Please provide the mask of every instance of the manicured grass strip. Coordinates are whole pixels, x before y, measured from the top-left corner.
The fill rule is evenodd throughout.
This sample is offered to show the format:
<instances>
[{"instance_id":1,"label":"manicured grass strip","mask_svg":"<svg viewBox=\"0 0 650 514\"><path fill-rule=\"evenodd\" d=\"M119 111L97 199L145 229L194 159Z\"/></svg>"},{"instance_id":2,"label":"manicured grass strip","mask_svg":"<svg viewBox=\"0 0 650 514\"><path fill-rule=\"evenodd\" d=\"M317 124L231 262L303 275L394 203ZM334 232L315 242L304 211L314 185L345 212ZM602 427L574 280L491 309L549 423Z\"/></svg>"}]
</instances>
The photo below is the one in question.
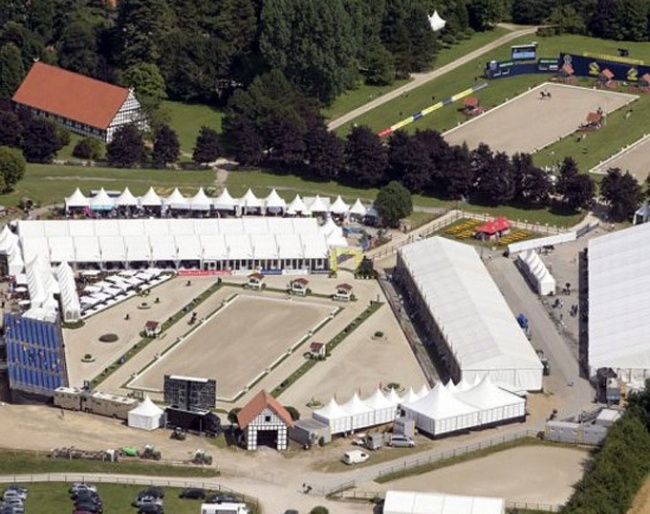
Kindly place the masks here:
<instances>
[{"instance_id":1,"label":"manicured grass strip","mask_svg":"<svg viewBox=\"0 0 650 514\"><path fill-rule=\"evenodd\" d=\"M179 102L165 101L162 105L162 109L170 114L170 126L177 132L182 151L192 154L198 132L202 126L207 126L221 133L223 112L211 106L199 104L188 104Z\"/></svg>"},{"instance_id":2,"label":"manicured grass strip","mask_svg":"<svg viewBox=\"0 0 650 514\"><path fill-rule=\"evenodd\" d=\"M132 461L108 462L85 460L75 460L53 459L45 452L31 452L15 450L0 450L0 475L13 475L37 473L99 473L132 474L151 476L207 477L215 477L220 475L216 469L197 466L180 466L161 463L155 463L151 461Z\"/></svg>"}]
</instances>

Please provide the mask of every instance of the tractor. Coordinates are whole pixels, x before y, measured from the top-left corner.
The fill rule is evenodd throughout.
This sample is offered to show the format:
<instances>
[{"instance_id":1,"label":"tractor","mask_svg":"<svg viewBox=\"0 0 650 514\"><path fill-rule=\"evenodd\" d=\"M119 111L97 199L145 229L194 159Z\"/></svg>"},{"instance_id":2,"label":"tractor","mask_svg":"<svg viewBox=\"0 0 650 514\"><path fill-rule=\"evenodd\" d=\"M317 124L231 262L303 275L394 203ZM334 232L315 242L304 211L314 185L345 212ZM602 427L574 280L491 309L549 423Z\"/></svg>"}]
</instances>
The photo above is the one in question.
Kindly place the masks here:
<instances>
[{"instance_id":1,"label":"tractor","mask_svg":"<svg viewBox=\"0 0 650 514\"><path fill-rule=\"evenodd\" d=\"M187 435L186 431L180 427L176 427L172 432L170 436L171 439L182 441L186 439Z\"/></svg>"},{"instance_id":2,"label":"tractor","mask_svg":"<svg viewBox=\"0 0 650 514\"><path fill-rule=\"evenodd\" d=\"M148 444L144 446L143 451L139 453L140 458L150 460L154 460L159 461L161 458L161 452L156 450L153 445Z\"/></svg>"},{"instance_id":3,"label":"tractor","mask_svg":"<svg viewBox=\"0 0 650 514\"><path fill-rule=\"evenodd\" d=\"M200 449L197 449L195 452L191 462L194 464L203 465L212 465L213 459L211 455Z\"/></svg>"}]
</instances>

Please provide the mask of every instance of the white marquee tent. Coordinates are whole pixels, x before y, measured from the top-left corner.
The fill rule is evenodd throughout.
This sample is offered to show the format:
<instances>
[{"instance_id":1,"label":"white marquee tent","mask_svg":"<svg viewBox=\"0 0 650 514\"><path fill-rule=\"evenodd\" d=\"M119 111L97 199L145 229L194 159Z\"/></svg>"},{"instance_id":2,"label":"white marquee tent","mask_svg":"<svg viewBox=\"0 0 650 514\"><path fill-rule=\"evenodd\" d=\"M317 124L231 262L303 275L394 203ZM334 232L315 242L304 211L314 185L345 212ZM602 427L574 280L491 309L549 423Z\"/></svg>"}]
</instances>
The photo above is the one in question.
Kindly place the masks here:
<instances>
[{"instance_id":1,"label":"white marquee tent","mask_svg":"<svg viewBox=\"0 0 650 514\"><path fill-rule=\"evenodd\" d=\"M90 200L83 195L83 194L78 187L71 196L65 198L65 206L66 210L73 208L85 208L90 207Z\"/></svg>"},{"instance_id":2,"label":"white marquee tent","mask_svg":"<svg viewBox=\"0 0 650 514\"><path fill-rule=\"evenodd\" d=\"M367 406L372 409L373 413L372 425L378 425L393 422L396 415L396 405L384 395L384 393L378 388L371 396L363 401Z\"/></svg>"},{"instance_id":3,"label":"white marquee tent","mask_svg":"<svg viewBox=\"0 0 650 514\"><path fill-rule=\"evenodd\" d=\"M352 429L351 418L347 411L338 404L334 398L332 398L329 403L320 409L313 412L313 418L329 426L331 435L350 431Z\"/></svg>"},{"instance_id":4,"label":"white marquee tent","mask_svg":"<svg viewBox=\"0 0 650 514\"><path fill-rule=\"evenodd\" d=\"M339 194L335 200L330 206L329 211L334 214L341 215L345 215L349 212L350 208L348 204L344 202Z\"/></svg>"},{"instance_id":5,"label":"white marquee tent","mask_svg":"<svg viewBox=\"0 0 650 514\"><path fill-rule=\"evenodd\" d=\"M505 499L496 498L460 496L437 493L430 493L399 491L387 491L383 508L383 514L505 514L506 510Z\"/></svg>"},{"instance_id":6,"label":"white marquee tent","mask_svg":"<svg viewBox=\"0 0 650 514\"><path fill-rule=\"evenodd\" d=\"M249 188L244 195L239 201L239 203L243 209L247 212L251 210L261 209L263 206L263 201L256 197L252 190Z\"/></svg>"},{"instance_id":7,"label":"white marquee tent","mask_svg":"<svg viewBox=\"0 0 650 514\"><path fill-rule=\"evenodd\" d=\"M480 425L489 425L503 422L503 421L525 417L526 411L526 399L504 390L495 385L487 374L475 387L464 391L453 393L455 398L469 405L476 407L480 410Z\"/></svg>"},{"instance_id":8,"label":"white marquee tent","mask_svg":"<svg viewBox=\"0 0 650 514\"><path fill-rule=\"evenodd\" d=\"M304 202L300 196L296 194L296 196L290 203L287 208L287 213L293 215L297 214L306 215L310 215L311 213L307 208Z\"/></svg>"},{"instance_id":9,"label":"white marquee tent","mask_svg":"<svg viewBox=\"0 0 650 514\"><path fill-rule=\"evenodd\" d=\"M151 431L164 426L165 422L165 411L151 401L151 399L147 396L139 405L128 413L128 427Z\"/></svg>"},{"instance_id":10,"label":"white marquee tent","mask_svg":"<svg viewBox=\"0 0 650 514\"><path fill-rule=\"evenodd\" d=\"M350 208L349 210L349 214L358 218L363 218L366 214L367 211L365 206L362 203L358 197L355 202Z\"/></svg>"},{"instance_id":11,"label":"white marquee tent","mask_svg":"<svg viewBox=\"0 0 650 514\"><path fill-rule=\"evenodd\" d=\"M63 320L67 322L73 322L81 319L81 306L76 287L76 284L73 272L70 266L64 262L59 265L55 272L61 294L60 296L62 308Z\"/></svg>"},{"instance_id":12,"label":"white marquee tent","mask_svg":"<svg viewBox=\"0 0 650 514\"><path fill-rule=\"evenodd\" d=\"M374 414L373 409L361 401L361 400L356 392L349 401L345 403L342 407L351 419L350 423L353 430L364 428L370 426L374 423Z\"/></svg>"},{"instance_id":13,"label":"white marquee tent","mask_svg":"<svg viewBox=\"0 0 650 514\"><path fill-rule=\"evenodd\" d=\"M600 367L612 368L626 382L642 382L650 376L650 318L647 314L647 307L650 303L650 260L645 258L650 250L650 223L645 223L589 240L588 249L588 282L589 301L588 332L588 353L590 372L593 377Z\"/></svg>"},{"instance_id":14,"label":"white marquee tent","mask_svg":"<svg viewBox=\"0 0 650 514\"><path fill-rule=\"evenodd\" d=\"M115 207L115 203L114 199L110 198L104 188L101 188L100 190L94 197L90 198L90 208L93 210L110 210Z\"/></svg>"},{"instance_id":15,"label":"white marquee tent","mask_svg":"<svg viewBox=\"0 0 650 514\"><path fill-rule=\"evenodd\" d=\"M190 208L190 201L181 194L177 187L175 188L171 194L166 198L162 199L162 204L165 208L175 210L185 210Z\"/></svg>"},{"instance_id":16,"label":"white marquee tent","mask_svg":"<svg viewBox=\"0 0 650 514\"><path fill-rule=\"evenodd\" d=\"M117 206L130 207L135 207L139 205L139 201L130 191L128 187L126 187L119 197L115 198L115 203Z\"/></svg>"},{"instance_id":17,"label":"white marquee tent","mask_svg":"<svg viewBox=\"0 0 650 514\"><path fill-rule=\"evenodd\" d=\"M329 210L329 202L322 198L317 194L316 197L310 198L306 198L304 199L311 213L327 213Z\"/></svg>"},{"instance_id":18,"label":"white marquee tent","mask_svg":"<svg viewBox=\"0 0 650 514\"><path fill-rule=\"evenodd\" d=\"M140 197L139 202L142 207L160 207L162 204L162 200L159 196L154 190L151 186L147 191L144 196Z\"/></svg>"},{"instance_id":19,"label":"white marquee tent","mask_svg":"<svg viewBox=\"0 0 650 514\"><path fill-rule=\"evenodd\" d=\"M267 211L276 213L279 212L283 212L286 208L286 202L280 197L275 189L272 189L271 193L264 199L264 206Z\"/></svg>"},{"instance_id":20,"label":"white marquee tent","mask_svg":"<svg viewBox=\"0 0 650 514\"><path fill-rule=\"evenodd\" d=\"M208 198L204 191L202 186L195 195L189 201L190 209L194 211L209 211L212 205L212 199Z\"/></svg>"},{"instance_id":21,"label":"white marquee tent","mask_svg":"<svg viewBox=\"0 0 650 514\"><path fill-rule=\"evenodd\" d=\"M434 13L428 17L429 22L432 30L435 32L442 30L446 25L446 21L442 19L436 10L434 10Z\"/></svg>"},{"instance_id":22,"label":"white marquee tent","mask_svg":"<svg viewBox=\"0 0 650 514\"><path fill-rule=\"evenodd\" d=\"M224 188L220 195L213 201L213 205L216 210L233 211L239 204L238 200L234 199L230 194L227 188Z\"/></svg>"},{"instance_id":23,"label":"white marquee tent","mask_svg":"<svg viewBox=\"0 0 650 514\"><path fill-rule=\"evenodd\" d=\"M424 311L429 330L438 330L445 342L438 347L443 352L452 373L458 370L461 378L469 380L489 374L496 384L508 384L515 390L541 390L543 367L537 355L518 324L514 315L478 255L474 247L439 237L434 237L404 246L399 250L396 277L403 282L410 297Z\"/></svg>"},{"instance_id":24,"label":"white marquee tent","mask_svg":"<svg viewBox=\"0 0 650 514\"><path fill-rule=\"evenodd\" d=\"M539 295L547 296L545 295L555 294L556 288L556 281L549 271L539 255L533 250L521 252L518 257L520 267Z\"/></svg>"}]
</instances>

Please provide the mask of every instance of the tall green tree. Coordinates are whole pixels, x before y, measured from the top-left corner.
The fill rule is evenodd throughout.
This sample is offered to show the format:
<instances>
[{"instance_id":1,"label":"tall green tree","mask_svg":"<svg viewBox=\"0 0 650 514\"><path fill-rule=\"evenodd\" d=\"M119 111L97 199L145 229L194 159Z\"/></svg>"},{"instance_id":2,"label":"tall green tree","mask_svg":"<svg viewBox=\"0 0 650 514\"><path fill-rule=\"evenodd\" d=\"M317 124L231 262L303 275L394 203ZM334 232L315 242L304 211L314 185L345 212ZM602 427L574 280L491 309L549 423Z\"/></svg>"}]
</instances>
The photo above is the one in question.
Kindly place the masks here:
<instances>
[{"instance_id":1,"label":"tall green tree","mask_svg":"<svg viewBox=\"0 0 650 514\"><path fill-rule=\"evenodd\" d=\"M58 51L59 64L64 68L84 75L93 76L95 73L98 65L97 42L97 37L94 28L83 21L74 21L66 26L57 45Z\"/></svg>"},{"instance_id":2,"label":"tall green tree","mask_svg":"<svg viewBox=\"0 0 650 514\"><path fill-rule=\"evenodd\" d=\"M0 146L0 190L3 192L11 191L13 188L24 176L26 165L25 159L18 149Z\"/></svg>"},{"instance_id":3,"label":"tall green tree","mask_svg":"<svg viewBox=\"0 0 650 514\"><path fill-rule=\"evenodd\" d=\"M35 117L29 122L24 131L22 145L23 154L28 162L47 163L51 162L56 154L62 147L60 135L54 122L39 117Z\"/></svg>"},{"instance_id":4,"label":"tall green tree","mask_svg":"<svg viewBox=\"0 0 650 514\"><path fill-rule=\"evenodd\" d=\"M121 168L128 168L145 161L147 154L144 140L142 134L136 126L132 124L128 124L120 127L116 130L111 141L107 144L106 151L106 156L109 163L113 166Z\"/></svg>"},{"instance_id":5,"label":"tall green tree","mask_svg":"<svg viewBox=\"0 0 650 514\"><path fill-rule=\"evenodd\" d=\"M54 6L55 2L51 0L30 0L29 5L29 10L27 24L28 28L35 33L39 34L44 41L47 42L51 41L54 34L54 24L55 11Z\"/></svg>"},{"instance_id":6,"label":"tall green tree","mask_svg":"<svg viewBox=\"0 0 650 514\"><path fill-rule=\"evenodd\" d=\"M288 79L310 97L318 99L323 104L330 104L337 95L354 85L357 72L357 64L353 58L354 53L350 22L343 6L342 0L269 0L264 2L261 17L260 51L270 68L283 71Z\"/></svg>"},{"instance_id":7,"label":"tall green tree","mask_svg":"<svg viewBox=\"0 0 650 514\"><path fill-rule=\"evenodd\" d=\"M168 164L176 162L180 156L181 151L177 134L172 128L167 125L162 125L157 131L155 137L152 154L153 161L156 165L164 167Z\"/></svg>"},{"instance_id":8,"label":"tall green tree","mask_svg":"<svg viewBox=\"0 0 650 514\"><path fill-rule=\"evenodd\" d=\"M166 0L121 0L116 28L121 43L120 47L119 60L123 67L127 68L143 62L150 63L155 62L161 57L160 46L162 39L173 29L173 12Z\"/></svg>"},{"instance_id":9,"label":"tall green tree","mask_svg":"<svg viewBox=\"0 0 650 514\"><path fill-rule=\"evenodd\" d=\"M7 43L0 47L0 98L10 99L21 83L25 75L25 70L20 51L16 45L12 43Z\"/></svg>"},{"instance_id":10,"label":"tall green tree","mask_svg":"<svg viewBox=\"0 0 650 514\"><path fill-rule=\"evenodd\" d=\"M158 67L152 63L140 63L128 68L124 74L124 83L129 87L134 89L136 95L141 102L145 102L154 106L158 106L166 97L166 85Z\"/></svg>"},{"instance_id":11,"label":"tall green tree","mask_svg":"<svg viewBox=\"0 0 650 514\"><path fill-rule=\"evenodd\" d=\"M413 209L412 198L411 193L403 185L396 181L393 181L380 189L373 205L376 209L382 223L390 227L398 227L400 220L410 215Z\"/></svg>"},{"instance_id":12,"label":"tall green tree","mask_svg":"<svg viewBox=\"0 0 650 514\"><path fill-rule=\"evenodd\" d=\"M641 186L635 178L626 171L624 175L620 168L610 168L601 183L601 194L603 198L609 206L609 213L612 219L619 221L625 220L631 216L639 206L643 198L643 191Z\"/></svg>"},{"instance_id":13,"label":"tall green tree","mask_svg":"<svg viewBox=\"0 0 650 514\"><path fill-rule=\"evenodd\" d=\"M197 136L193 152L192 159L196 164L204 164L214 162L221 154L220 148L219 135L214 129L206 126L202 126Z\"/></svg>"},{"instance_id":14,"label":"tall green tree","mask_svg":"<svg viewBox=\"0 0 650 514\"><path fill-rule=\"evenodd\" d=\"M0 28L0 45L7 43L13 43L20 50L25 69L29 69L32 65L35 59L41 58L45 55L44 50L44 43L41 37L37 34L31 31L23 25L15 22L9 22Z\"/></svg>"},{"instance_id":15,"label":"tall green tree","mask_svg":"<svg viewBox=\"0 0 650 514\"><path fill-rule=\"evenodd\" d=\"M490 29L503 17L505 8L503 0L471 0L468 4L468 9L470 24L474 30L481 31L485 31Z\"/></svg>"}]
</instances>

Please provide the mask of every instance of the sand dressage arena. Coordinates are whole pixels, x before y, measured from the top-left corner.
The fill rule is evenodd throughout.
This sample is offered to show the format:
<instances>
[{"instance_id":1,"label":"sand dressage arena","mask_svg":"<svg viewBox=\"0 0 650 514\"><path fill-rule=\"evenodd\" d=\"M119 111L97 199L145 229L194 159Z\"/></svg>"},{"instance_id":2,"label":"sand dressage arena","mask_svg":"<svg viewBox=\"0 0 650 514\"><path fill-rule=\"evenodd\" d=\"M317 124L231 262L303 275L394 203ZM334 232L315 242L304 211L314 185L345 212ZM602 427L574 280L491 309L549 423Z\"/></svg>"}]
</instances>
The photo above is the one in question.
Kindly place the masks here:
<instances>
[{"instance_id":1,"label":"sand dressage arena","mask_svg":"<svg viewBox=\"0 0 650 514\"><path fill-rule=\"evenodd\" d=\"M610 113L635 100L638 96L615 92L551 83L546 83L532 89L505 103L445 133L444 137L448 143L459 145L466 142L470 149L474 149L481 143L487 143L492 150L505 152L511 155L517 152L533 153L576 131L581 123L585 122L588 113L596 111L600 107L606 113ZM542 100L540 92L545 90L551 93L551 98Z\"/></svg>"},{"instance_id":2,"label":"sand dressage arena","mask_svg":"<svg viewBox=\"0 0 650 514\"><path fill-rule=\"evenodd\" d=\"M161 391L165 374L214 378L217 382L217 397L222 398L233 398L249 383L316 327L325 321L337 306L282 298L262 297L239 294L231 301L141 374L129 387Z\"/></svg>"},{"instance_id":3,"label":"sand dressage arena","mask_svg":"<svg viewBox=\"0 0 650 514\"><path fill-rule=\"evenodd\" d=\"M636 142L628 148L623 150L611 158L590 170L590 173L605 174L609 168L620 168L624 174L628 170L641 184L645 181L650 171L650 136L646 136Z\"/></svg>"},{"instance_id":4,"label":"sand dressage arena","mask_svg":"<svg viewBox=\"0 0 650 514\"><path fill-rule=\"evenodd\" d=\"M543 504L564 504L574 491L572 487L583 475L583 465L588 457L587 450L536 445L516 448L492 454L488 456L420 475L389 482L382 485L382 489L428 492L439 492L451 494L500 497L512 502L525 502Z\"/></svg>"}]
</instances>

